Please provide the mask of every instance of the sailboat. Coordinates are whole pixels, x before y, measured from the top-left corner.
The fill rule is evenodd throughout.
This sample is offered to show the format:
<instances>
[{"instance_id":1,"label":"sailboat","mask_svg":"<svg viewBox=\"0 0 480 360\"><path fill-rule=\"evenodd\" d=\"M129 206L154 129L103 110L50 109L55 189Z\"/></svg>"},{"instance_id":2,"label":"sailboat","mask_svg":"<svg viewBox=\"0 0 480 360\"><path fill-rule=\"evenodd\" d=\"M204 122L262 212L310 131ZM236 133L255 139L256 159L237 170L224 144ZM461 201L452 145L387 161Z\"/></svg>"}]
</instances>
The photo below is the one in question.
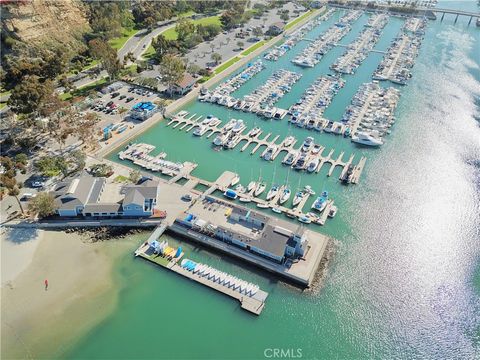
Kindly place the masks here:
<instances>
[{"instance_id":1,"label":"sailboat","mask_svg":"<svg viewBox=\"0 0 480 360\"><path fill-rule=\"evenodd\" d=\"M267 201L269 201L274 198L277 194L279 190L279 186L275 184L275 180L276 166L274 168L272 179L272 187L268 192L266 198Z\"/></svg>"},{"instance_id":2,"label":"sailboat","mask_svg":"<svg viewBox=\"0 0 480 360\"><path fill-rule=\"evenodd\" d=\"M255 189L254 194L257 197L265 191L266 187L266 183L263 181L259 181Z\"/></svg>"},{"instance_id":3,"label":"sailboat","mask_svg":"<svg viewBox=\"0 0 480 360\"><path fill-rule=\"evenodd\" d=\"M293 206L294 207L298 205L303 199L305 195L306 195L304 191L300 190L300 186L301 178L300 176L299 181L297 188L298 191L296 193L292 202Z\"/></svg>"},{"instance_id":4,"label":"sailboat","mask_svg":"<svg viewBox=\"0 0 480 360\"><path fill-rule=\"evenodd\" d=\"M235 172L235 176L232 180L230 186L232 187L239 183L240 179L240 176L236 173Z\"/></svg>"},{"instance_id":5,"label":"sailboat","mask_svg":"<svg viewBox=\"0 0 480 360\"><path fill-rule=\"evenodd\" d=\"M291 195L291 191L287 185L283 190L283 191L280 197L279 202L280 204L284 204L287 200L288 201Z\"/></svg>"}]
</instances>

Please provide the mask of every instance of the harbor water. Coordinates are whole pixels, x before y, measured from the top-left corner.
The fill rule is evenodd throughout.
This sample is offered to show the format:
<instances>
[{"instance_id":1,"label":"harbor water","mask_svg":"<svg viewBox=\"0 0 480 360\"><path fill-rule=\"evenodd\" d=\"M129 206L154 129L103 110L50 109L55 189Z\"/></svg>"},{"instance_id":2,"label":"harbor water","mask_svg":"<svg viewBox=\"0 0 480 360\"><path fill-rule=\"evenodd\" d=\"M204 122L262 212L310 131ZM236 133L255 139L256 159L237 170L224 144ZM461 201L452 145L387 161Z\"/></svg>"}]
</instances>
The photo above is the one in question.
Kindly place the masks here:
<instances>
[{"instance_id":1,"label":"harbor water","mask_svg":"<svg viewBox=\"0 0 480 360\"><path fill-rule=\"evenodd\" d=\"M194 102L184 109L202 115L212 114L224 121L241 117L249 127L259 126L267 133L296 136L300 141L310 135L328 151L335 148L334 159L344 150L344 159L355 153L354 164L363 156L369 158L358 185L342 186L338 180L339 167L327 178L328 166L324 166L318 174L300 174L281 165L281 156L272 162L263 161L258 154L249 155L254 145L240 153L241 144L230 151L213 151L211 144L213 138L197 137L161 122L134 140L156 145L155 154L164 150L172 161L193 161L199 164L193 175L213 181L226 169L239 173L243 184L259 177L270 183L289 184L293 190L309 184L318 192L328 190L339 210L337 216L322 227L309 226L335 238L334 251L323 278L311 291L303 292L261 271L179 239L168 237L170 243L181 243L187 256L258 285L270 295L260 317L247 313L229 298L127 254L117 265L115 282L121 290L117 310L77 342L65 349L52 349L52 354L71 358L258 359L271 357L275 348L292 358L473 358L480 356L480 127L480 31L463 16L454 24L454 15L446 15L444 21L430 21L411 79L401 90L401 98L395 113L397 120L381 149L360 148L341 137L292 127L287 120L264 120L252 114L241 113L216 105ZM276 62L265 61L267 68L232 95L243 96L259 86L277 69L284 68L304 75L278 103L279 107L288 108L318 76L330 73L329 67L346 49L336 46L312 69L302 69L292 64L291 59L309 43L304 40ZM323 116L338 121L360 85L369 81L383 54L371 53L353 75L344 76L347 84L334 98ZM374 49L385 51L404 23L398 18L391 17ZM352 29L339 43L346 44L353 42L369 18L364 14L353 24ZM479 12L477 2L439 2L438 6ZM338 20L343 12L338 10L329 20L312 30L306 37L314 38ZM139 234L138 243L146 239L146 234ZM119 161L115 153L110 158Z\"/></svg>"}]
</instances>

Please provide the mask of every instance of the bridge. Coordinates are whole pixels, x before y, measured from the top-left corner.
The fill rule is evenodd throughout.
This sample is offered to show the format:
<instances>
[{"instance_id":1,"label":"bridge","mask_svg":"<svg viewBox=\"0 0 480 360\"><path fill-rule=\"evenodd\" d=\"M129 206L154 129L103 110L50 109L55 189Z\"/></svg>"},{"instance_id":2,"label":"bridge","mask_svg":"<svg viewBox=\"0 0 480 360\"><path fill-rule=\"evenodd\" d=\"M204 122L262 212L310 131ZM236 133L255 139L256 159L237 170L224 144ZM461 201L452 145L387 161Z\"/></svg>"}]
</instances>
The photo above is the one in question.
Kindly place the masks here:
<instances>
[{"instance_id":1,"label":"bridge","mask_svg":"<svg viewBox=\"0 0 480 360\"><path fill-rule=\"evenodd\" d=\"M463 16L470 17L468 24L469 26L473 18L477 18L477 26L480 19L480 13L465 11L453 9L437 8L418 8L418 10L423 10L427 16L431 14L433 19L437 19L434 13L441 13L442 15L440 20L443 21L445 14L451 14L456 15L454 22L455 24L457 21L459 16Z\"/></svg>"}]
</instances>

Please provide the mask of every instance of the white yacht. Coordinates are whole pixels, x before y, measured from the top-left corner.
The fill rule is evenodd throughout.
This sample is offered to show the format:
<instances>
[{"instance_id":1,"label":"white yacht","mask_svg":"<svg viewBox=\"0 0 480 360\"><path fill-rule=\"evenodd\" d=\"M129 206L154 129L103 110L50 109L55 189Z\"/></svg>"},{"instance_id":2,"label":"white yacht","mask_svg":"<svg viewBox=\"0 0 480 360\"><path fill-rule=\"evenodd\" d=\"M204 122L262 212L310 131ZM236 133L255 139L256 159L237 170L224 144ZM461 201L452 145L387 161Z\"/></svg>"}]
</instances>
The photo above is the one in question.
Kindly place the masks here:
<instances>
[{"instance_id":1,"label":"white yacht","mask_svg":"<svg viewBox=\"0 0 480 360\"><path fill-rule=\"evenodd\" d=\"M313 141L314 141L313 137L307 137L304 141L304 142L301 149L303 152L307 152L310 151L310 150L313 145Z\"/></svg>"},{"instance_id":2,"label":"white yacht","mask_svg":"<svg viewBox=\"0 0 480 360\"><path fill-rule=\"evenodd\" d=\"M307 171L311 173L315 171L317 168L319 164L319 158L315 157L308 162L307 167Z\"/></svg>"},{"instance_id":3,"label":"white yacht","mask_svg":"<svg viewBox=\"0 0 480 360\"><path fill-rule=\"evenodd\" d=\"M268 192L266 198L267 201L269 201L274 198L277 194L279 190L279 189L278 185L273 185L271 189Z\"/></svg>"},{"instance_id":4,"label":"white yacht","mask_svg":"<svg viewBox=\"0 0 480 360\"><path fill-rule=\"evenodd\" d=\"M311 152L313 153L311 154L317 154L319 153L321 149L321 145L317 144L315 144Z\"/></svg>"},{"instance_id":5,"label":"white yacht","mask_svg":"<svg viewBox=\"0 0 480 360\"><path fill-rule=\"evenodd\" d=\"M293 206L297 206L303 199L305 197L305 193L302 191L300 191L296 193L293 199L293 203L292 201Z\"/></svg>"},{"instance_id":6,"label":"white yacht","mask_svg":"<svg viewBox=\"0 0 480 360\"><path fill-rule=\"evenodd\" d=\"M295 139L293 136L289 136L287 137L286 137L283 143L284 146L287 147L293 144L293 143Z\"/></svg>"},{"instance_id":7,"label":"white yacht","mask_svg":"<svg viewBox=\"0 0 480 360\"><path fill-rule=\"evenodd\" d=\"M288 201L291 195L291 190L287 187L285 187L280 197L279 202L280 204L284 204L287 200Z\"/></svg>"},{"instance_id":8,"label":"white yacht","mask_svg":"<svg viewBox=\"0 0 480 360\"><path fill-rule=\"evenodd\" d=\"M315 191L312 189L310 185L306 185L304 188L304 190L305 192L310 194L311 195L315 195Z\"/></svg>"},{"instance_id":9,"label":"white yacht","mask_svg":"<svg viewBox=\"0 0 480 360\"><path fill-rule=\"evenodd\" d=\"M366 132L358 132L358 133L352 136L352 140L350 141L357 143L368 146L379 146L383 145L383 141L379 138L372 135Z\"/></svg>"},{"instance_id":10,"label":"white yacht","mask_svg":"<svg viewBox=\"0 0 480 360\"><path fill-rule=\"evenodd\" d=\"M250 192L255 189L256 189L257 183L254 181L250 181L250 182L247 187L247 191Z\"/></svg>"},{"instance_id":11,"label":"white yacht","mask_svg":"<svg viewBox=\"0 0 480 360\"><path fill-rule=\"evenodd\" d=\"M248 136L253 138L254 137L258 135L260 133L261 129L260 127L255 127L248 132Z\"/></svg>"},{"instance_id":12,"label":"white yacht","mask_svg":"<svg viewBox=\"0 0 480 360\"><path fill-rule=\"evenodd\" d=\"M243 120L239 119L239 121L238 119L232 129L232 132L237 133L243 129L244 128L244 124Z\"/></svg>"},{"instance_id":13,"label":"white yacht","mask_svg":"<svg viewBox=\"0 0 480 360\"><path fill-rule=\"evenodd\" d=\"M237 120L236 119L232 119L224 126L223 130L229 130L233 129L237 122Z\"/></svg>"},{"instance_id":14,"label":"white yacht","mask_svg":"<svg viewBox=\"0 0 480 360\"><path fill-rule=\"evenodd\" d=\"M266 183L261 181L257 184L257 185L255 189L254 195L258 197L261 194L265 191L266 187Z\"/></svg>"},{"instance_id":15,"label":"white yacht","mask_svg":"<svg viewBox=\"0 0 480 360\"><path fill-rule=\"evenodd\" d=\"M237 174L235 174L235 176L232 180L230 184L232 187L238 184L240 180L240 176Z\"/></svg>"}]
</instances>

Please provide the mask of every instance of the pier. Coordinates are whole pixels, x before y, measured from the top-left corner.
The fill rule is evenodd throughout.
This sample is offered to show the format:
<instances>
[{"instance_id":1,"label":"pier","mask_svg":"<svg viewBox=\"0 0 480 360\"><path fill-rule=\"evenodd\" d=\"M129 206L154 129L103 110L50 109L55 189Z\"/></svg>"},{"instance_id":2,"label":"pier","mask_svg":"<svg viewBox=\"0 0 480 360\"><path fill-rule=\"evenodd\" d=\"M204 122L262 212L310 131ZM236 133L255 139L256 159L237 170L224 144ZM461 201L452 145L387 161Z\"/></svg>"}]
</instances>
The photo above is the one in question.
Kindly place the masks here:
<instances>
[{"instance_id":1,"label":"pier","mask_svg":"<svg viewBox=\"0 0 480 360\"><path fill-rule=\"evenodd\" d=\"M241 290L233 281L230 284L230 279L234 279L234 277L229 275L228 281L223 281L212 272L212 276L202 276L199 272L189 271L178 264L179 258L175 258L170 260L160 255L152 253L150 245L151 241L141 244L134 254L138 256L175 273L212 289L226 295L239 301L242 309L246 310L256 315L260 315L264 308L268 293L261 290L258 287L253 295L248 294ZM242 283L242 280L235 278L238 283ZM222 273L217 271L218 274Z\"/></svg>"},{"instance_id":2,"label":"pier","mask_svg":"<svg viewBox=\"0 0 480 360\"><path fill-rule=\"evenodd\" d=\"M270 160L273 161L283 152L287 153L292 151L299 153L301 146L295 149L294 147L298 142L297 138L290 145L285 145L285 138L279 145L277 142L280 136L276 135L271 138L272 134L268 133L262 138L260 138L262 131L253 137L247 134L243 135L246 129L246 127L235 135L236 139L228 149L234 148L243 141L247 142L242 147L239 151L244 151L252 144L256 144L249 154L254 155L262 146L266 147L260 155L262 158L271 146L275 146L276 148L271 156ZM322 156L324 146L317 154L310 154L307 160L319 159L319 166L313 171L318 174L325 163L329 163L331 167L329 173L331 174L336 166L340 166L344 168L348 167L349 163L342 161L343 153L336 159L331 158L334 151L333 148L327 156ZM196 114L192 115L184 114L179 114L171 119L166 126L185 128L189 125L195 126L197 124L195 120ZM207 138L215 134L227 132L221 124L209 127ZM363 118L370 105L367 100L362 116L358 117L356 122L355 129Z\"/></svg>"}]
</instances>

